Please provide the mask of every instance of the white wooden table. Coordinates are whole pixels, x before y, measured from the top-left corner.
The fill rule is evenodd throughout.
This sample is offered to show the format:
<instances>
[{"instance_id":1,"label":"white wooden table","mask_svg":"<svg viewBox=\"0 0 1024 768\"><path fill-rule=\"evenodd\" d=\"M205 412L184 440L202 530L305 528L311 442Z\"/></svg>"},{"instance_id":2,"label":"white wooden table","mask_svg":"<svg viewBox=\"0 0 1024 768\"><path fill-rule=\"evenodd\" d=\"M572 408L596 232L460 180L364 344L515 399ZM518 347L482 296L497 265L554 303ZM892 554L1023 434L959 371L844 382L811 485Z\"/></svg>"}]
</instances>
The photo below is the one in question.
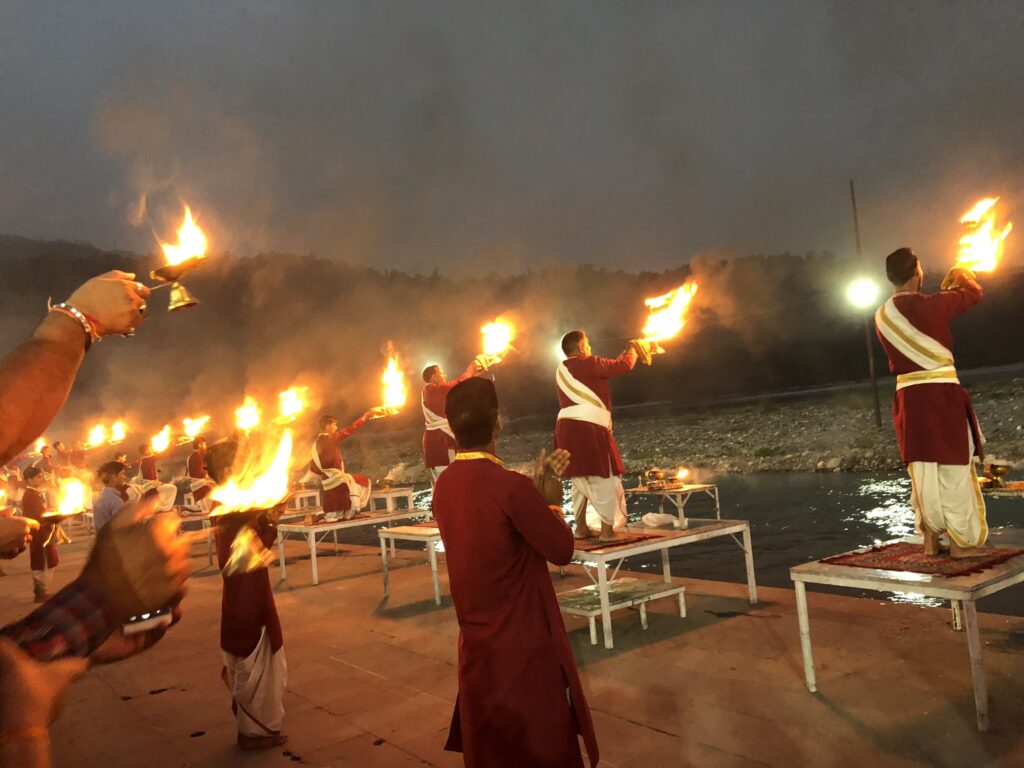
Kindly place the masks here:
<instances>
[{"instance_id":1,"label":"white wooden table","mask_svg":"<svg viewBox=\"0 0 1024 768\"><path fill-rule=\"evenodd\" d=\"M318 585L317 544L325 539L328 534L332 534L336 554L338 545L338 531L363 526L384 524L388 526L394 521L429 515L428 511L412 508L390 513L372 514L348 520L341 520L308 525L303 522L284 522L278 525L279 566L281 580L286 580L286 564L284 542L288 534L299 534L305 538L309 547L313 581L313 585Z\"/></svg>"},{"instance_id":2,"label":"white wooden table","mask_svg":"<svg viewBox=\"0 0 1024 768\"><path fill-rule=\"evenodd\" d=\"M658 497L659 503L659 513L663 513L666 499L676 508L681 528L687 528L688 520L685 513L686 504L694 494L707 496L714 502L715 514L715 519L721 519L718 487L714 484L685 484L674 486L650 488L643 484L636 487L625 490L626 495L649 495Z\"/></svg>"},{"instance_id":3,"label":"white wooden table","mask_svg":"<svg viewBox=\"0 0 1024 768\"><path fill-rule=\"evenodd\" d=\"M814 561L791 568L790 574L794 584L806 684L811 693L817 690L810 635L806 590L806 584L818 584L890 593L897 592L911 592L942 600L949 600L964 619L979 730L984 731L989 727L987 690L982 661L980 639L975 606L976 601L1024 581L1024 556L1018 556L978 573L952 577L904 571L883 570L831 564Z\"/></svg>"},{"instance_id":4,"label":"white wooden table","mask_svg":"<svg viewBox=\"0 0 1024 768\"><path fill-rule=\"evenodd\" d=\"M419 542L425 544L431 568L434 592L434 598L436 605L441 606L441 600L437 560L437 543L441 541L441 536L437 527L429 526L398 526L387 528L382 528L377 531L380 541L384 590L384 596L389 597L390 591L389 586L388 544L390 543L393 557L396 540Z\"/></svg>"},{"instance_id":5,"label":"white wooden table","mask_svg":"<svg viewBox=\"0 0 1024 768\"><path fill-rule=\"evenodd\" d=\"M286 509L289 513L304 513L308 511L318 511L322 510L322 489L318 488L303 487L296 489L292 492L287 504Z\"/></svg>"},{"instance_id":6,"label":"white wooden table","mask_svg":"<svg viewBox=\"0 0 1024 768\"><path fill-rule=\"evenodd\" d=\"M628 557L658 551L662 558L663 582L652 581L648 588L665 591L665 584L671 584L671 572L668 549L723 536L731 537L744 554L750 604L757 604L757 594L749 522L739 520L691 520L688 529L676 531L660 531L642 527L626 527L621 534L645 534L650 537L635 542L618 545L613 543L598 549L574 551L573 561L581 563L597 590L599 600L605 649L614 648L611 616L612 604L611 591L622 563ZM681 616L685 616L685 607L680 593ZM614 570L609 578L608 565L614 565ZM597 572L596 580L589 569L594 568ZM571 596L578 590L573 590L562 595ZM742 542L736 536L742 536Z\"/></svg>"},{"instance_id":7,"label":"white wooden table","mask_svg":"<svg viewBox=\"0 0 1024 768\"><path fill-rule=\"evenodd\" d=\"M390 513L398 511L400 508L396 506L395 501L399 499L405 499L406 503L404 509L412 510L414 507L414 489L411 487L391 487L376 489L371 492L368 503L370 513L379 511L379 506L376 502L379 500L383 500L385 504L385 510Z\"/></svg>"}]
</instances>

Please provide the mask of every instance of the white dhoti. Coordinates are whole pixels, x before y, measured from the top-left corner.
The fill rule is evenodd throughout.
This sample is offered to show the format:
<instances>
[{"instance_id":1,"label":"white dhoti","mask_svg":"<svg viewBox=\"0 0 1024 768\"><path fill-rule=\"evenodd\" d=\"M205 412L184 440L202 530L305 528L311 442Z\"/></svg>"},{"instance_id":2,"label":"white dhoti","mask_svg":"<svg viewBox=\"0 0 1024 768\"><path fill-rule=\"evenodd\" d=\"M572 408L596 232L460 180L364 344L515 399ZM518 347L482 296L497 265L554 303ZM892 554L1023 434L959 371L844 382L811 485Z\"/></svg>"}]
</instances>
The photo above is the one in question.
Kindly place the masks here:
<instances>
[{"instance_id":1,"label":"white dhoti","mask_svg":"<svg viewBox=\"0 0 1024 768\"><path fill-rule=\"evenodd\" d=\"M130 501L138 501L147 493L155 490L157 498L157 511L165 512L173 509L177 496L178 491L176 486L172 484L161 483L157 481L136 481L128 485L127 492Z\"/></svg>"},{"instance_id":2,"label":"white dhoti","mask_svg":"<svg viewBox=\"0 0 1024 768\"><path fill-rule=\"evenodd\" d=\"M264 627L258 645L248 657L238 657L223 651L226 682L235 703L238 732L244 735L257 737L279 732L284 717L283 696L287 681L287 666L283 647L274 653Z\"/></svg>"},{"instance_id":3,"label":"white dhoti","mask_svg":"<svg viewBox=\"0 0 1024 768\"><path fill-rule=\"evenodd\" d=\"M571 478L571 502L577 526L585 519L588 528L599 529L602 523L610 525L616 530L622 529L627 523L625 496L620 477L581 476Z\"/></svg>"},{"instance_id":4,"label":"white dhoti","mask_svg":"<svg viewBox=\"0 0 1024 768\"><path fill-rule=\"evenodd\" d=\"M915 524L918 532L923 535L925 526L933 533L947 532L954 543L960 547L972 547L984 545L988 536L985 501L981 492L973 461L973 439L968 431L972 462L966 465L949 465L932 462L912 462L907 466L912 482L911 502L915 512Z\"/></svg>"}]
</instances>

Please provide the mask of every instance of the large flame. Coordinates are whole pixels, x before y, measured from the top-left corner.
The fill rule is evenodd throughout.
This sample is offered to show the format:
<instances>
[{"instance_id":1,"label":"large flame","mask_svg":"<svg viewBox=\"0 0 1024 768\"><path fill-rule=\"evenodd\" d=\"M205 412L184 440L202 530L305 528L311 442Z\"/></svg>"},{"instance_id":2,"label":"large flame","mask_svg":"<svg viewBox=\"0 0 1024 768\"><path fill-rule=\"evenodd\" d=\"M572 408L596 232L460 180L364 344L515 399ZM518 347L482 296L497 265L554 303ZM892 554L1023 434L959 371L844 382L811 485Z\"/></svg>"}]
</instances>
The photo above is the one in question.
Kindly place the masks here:
<instances>
[{"instance_id":1,"label":"large flame","mask_svg":"<svg viewBox=\"0 0 1024 768\"><path fill-rule=\"evenodd\" d=\"M976 272L990 272L996 268L1002 254L1005 241L1013 226L1011 222L1007 222L1001 229L997 228L995 217L995 205L1000 197L981 199L960 219L967 231L960 239L957 258L958 264Z\"/></svg>"},{"instance_id":2,"label":"large flame","mask_svg":"<svg viewBox=\"0 0 1024 768\"><path fill-rule=\"evenodd\" d=\"M258 404L254 398L247 395L239 408L235 410L236 422L236 426L243 431L250 431L260 424L261 412Z\"/></svg>"},{"instance_id":3,"label":"large flame","mask_svg":"<svg viewBox=\"0 0 1024 768\"><path fill-rule=\"evenodd\" d=\"M47 446L47 441L45 437L41 437L36 440L34 447L34 453L41 454L41 449Z\"/></svg>"},{"instance_id":4,"label":"large flame","mask_svg":"<svg viewBox=\"0 0 1024 768\"><path fill-rule=\"evenodd\" d=\"M150 446L155 453L161 453L167 450L170 444L171 438L171 430L169 425L165 425L160 432L152 436L150 442Z\"/></svg>"},{"instance_id":5,"label":"large flame","mask_svg":"<svg viewBox=\"0 0 1024 768\"><path fill-rule=\"evenodd\" d=\"M98 423L89 430L86 442L86 447L95 447L107 443L108 439L107 429L104 424Z\"/></svg>"},{"instance_id":6,"label":"large flame","mask_svg":"<svg viewBox=\"0 0 1024 768\"><path fill-rule=\"evenodd\" d=\"M499 318L482 326L481 330L483 341L483 353L491 364L499 363L507 353L515 336L515 327L505 319Z\"/></svg>"},{"instance_id":7,"label":"large flame","mask_svg":"<svg viewBox=\"0 0 1024 768\"><path fill-rule=\"evenodd\" d=\"M688 281L681 286L660 296L645 299L645 306L648 307L649 314L642 332L644 340L655 343L668 340L676 336L683 328L686 322L685 313L697 290L697 283Z\"/></svg>"},{"instance_id":8,"label":"large flame","mask_svg":"<svg viewBox=\"0 0 1024 768\"><path fill-rule=\"evenodd\" d=\"M279 412L278 423L284 423L294 421L305 408L308 389L307 387L292 387L280 393L278 397L279 407Z\"/></svg>"},{"instance_id":9,"label":"large flame","mask_svg":"<svg viewBox=\"0 0 1024 768\"><path fill-rule=\"evenodd\" d=\"M186 204L183 222L177 231L178 239L178 244L160 243L168 265L175 265L192 258L204 258L207 243L206 238L202 231L193 220L190 209Z\"/></svg>"},{"instance_id":10,"label":"large flame","mask_svg":"<svg viewBox=\"0 0 1024 768\"><path fill-rule=\"evenodd\" d=\"M274 508L287 497L289 486L289 469L292 447L292 432L285 429L280 440L272 455L265 444L260 455L245 463L222 485L214 489L209 498L221 504L210 515L221 515L233 512Z\"/></svg>"},{"instance_id":11,"label":"large flame","mask_svg":"<svg viewBox=\"0 0 1024 768\"><path fill-rule=\"evenodd\" d=\"M193 439L197 437L202 431L210 419L210 415L204 415L193 418L183 418L182 423L184 433L188 438Z\"/></svg>"},{"instance_id":12,"label":"large flame","mask_svg":"<svg viewBox=\"0 0 1024 768\"><path fill-rule=\"evenodd\" d=\"M404 373L399 366L397 356L392 354L389 358L381 378L383 385L383 397L382 408L386 411L395 413L407 402L407 390Z\"/></svg>"},{"instance_id":13,"label":"large flame","mask_svg":"<svg viewBox=\"0 0 1024 768\"><path fill-rule=\"evenodd\" d=\"M112 424L110 431L109 442L112 444L123 442L126 438L127 429L126 425L123 421L119 421Z\"/></svg>"},{"instance_id":14,"label":"large flame","mask_svg":"<svg viewBox=\"0 0 1024 768\"><path fill-rule=\"evenodd\" d=\"M85 487L81 480L74 478L62 478L59 484L55 513L60 516L68 516L80 514L85 510Z\"/></svg>"}]
</instances>

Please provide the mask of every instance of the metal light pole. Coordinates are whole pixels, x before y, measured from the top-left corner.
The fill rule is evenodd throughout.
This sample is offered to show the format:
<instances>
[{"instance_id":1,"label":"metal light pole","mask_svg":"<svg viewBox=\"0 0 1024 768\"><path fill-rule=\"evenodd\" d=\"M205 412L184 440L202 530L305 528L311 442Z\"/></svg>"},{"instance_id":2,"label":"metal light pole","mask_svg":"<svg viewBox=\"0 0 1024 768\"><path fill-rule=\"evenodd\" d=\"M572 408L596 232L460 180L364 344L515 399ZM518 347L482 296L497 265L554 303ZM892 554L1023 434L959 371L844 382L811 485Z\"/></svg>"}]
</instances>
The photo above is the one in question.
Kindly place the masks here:
<instances>
[{"instance_id":1,"label":"metal light pole","mask_svg":"<svg viewBox=\"0 0 1024 768\"><path fill-rule=\"evenodd\" d=\"M873 392L876 429L881 430L882 425L879 393L875 365L874 351L871 330L868 316L864 314L863 319L869 375L871 381ZM858 259L863 262L858 212L853 178L849 180L855 237Z\"/></svg>"}]
</instances>

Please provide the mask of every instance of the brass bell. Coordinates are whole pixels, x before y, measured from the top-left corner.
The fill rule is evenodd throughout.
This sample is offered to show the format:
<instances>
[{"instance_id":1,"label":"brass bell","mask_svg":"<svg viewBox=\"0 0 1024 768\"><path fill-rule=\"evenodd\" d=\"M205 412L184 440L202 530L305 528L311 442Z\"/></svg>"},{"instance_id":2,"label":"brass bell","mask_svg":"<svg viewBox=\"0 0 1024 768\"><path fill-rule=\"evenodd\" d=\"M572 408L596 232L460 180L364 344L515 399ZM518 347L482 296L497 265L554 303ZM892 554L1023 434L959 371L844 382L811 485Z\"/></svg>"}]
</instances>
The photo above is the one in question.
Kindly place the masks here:
<instances>
[{"instance_id":1,"label":"brass bell","mask_svg":"<svg viewBox=\"0 0 1024 768\"><path fill-rule=\"evenodd\" d=\"M170 285L170 291L168 308L168 312L173 312L194 306L199 303L180 282L175 282Z\"/></svg>"}]
</instances>

